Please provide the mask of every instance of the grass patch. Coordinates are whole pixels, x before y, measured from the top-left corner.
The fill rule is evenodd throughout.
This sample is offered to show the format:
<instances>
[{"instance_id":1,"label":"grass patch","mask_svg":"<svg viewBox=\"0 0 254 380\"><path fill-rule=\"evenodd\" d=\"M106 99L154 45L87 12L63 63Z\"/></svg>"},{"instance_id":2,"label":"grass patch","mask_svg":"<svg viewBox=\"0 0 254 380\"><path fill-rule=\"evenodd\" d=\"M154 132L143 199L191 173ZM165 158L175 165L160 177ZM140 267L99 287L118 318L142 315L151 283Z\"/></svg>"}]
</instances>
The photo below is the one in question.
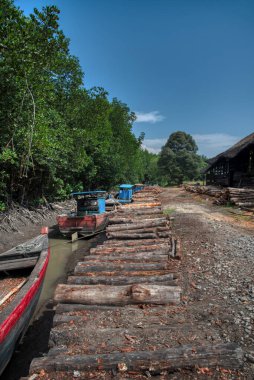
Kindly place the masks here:
<instances>
[{"instance_id":1,"label":"grass patch","mask_svg":"<svg viewBox=\"0 0 254 380\"><path fill-rule=\"evenodd\" d=\"M175 209L173 208L168 208L163 210L163 214L168 215L170 215L175 212Z\"/></svg>"}]
</instances>

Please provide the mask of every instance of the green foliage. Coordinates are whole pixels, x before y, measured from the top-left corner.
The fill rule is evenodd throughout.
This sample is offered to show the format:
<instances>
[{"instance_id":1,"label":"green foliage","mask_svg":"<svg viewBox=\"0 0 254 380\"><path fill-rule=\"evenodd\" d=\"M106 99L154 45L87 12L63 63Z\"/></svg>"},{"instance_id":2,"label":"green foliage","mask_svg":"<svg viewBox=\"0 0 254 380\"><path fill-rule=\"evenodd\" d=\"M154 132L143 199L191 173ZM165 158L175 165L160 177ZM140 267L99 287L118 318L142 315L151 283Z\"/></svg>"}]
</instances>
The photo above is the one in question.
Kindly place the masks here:
<instances>
[{"instance_id":1,"label":"green foliage","mask_svg":"<svg viewBox=\"0 0 254 380\"><path fill-rule=\"evenodd\" d=\"M132 131L132 126L135 116L126 105L115 99L110 102L106 91L102 88L93 88L87 91L83 86L83 74L77 58L69 53L69 41L58 27L59 11L56 6L45 6L42 10L34 9L34 13L27 17L9 0L2 0L0 12L0 79L1 83L0 102L0 200L6 205L13 200L23 203L37 203L45 197L49 200L66 198L71 191L96 188L109 188L117 183L141 181L145 178L152 179L157 175L148 173L155 170L157 158L149 156L149 152L143 152L141 146L144 135L136 138Z\"/></svg>"},{"instance_id":2,"label":"green foliage","mask_svg":"<svg viewBox=\"0 0 254 380\"><path fill-rule=\"evenodd\" d=\"M192 136L183 132L179 131L170 135L164 147L162 148L158 162L158 166L161 174L161 180L160 182L164 185L171 185L180 184L184 181L189 180L200 179L201 174L201 170L205 167L204 157L200 156L196 153L197 151L197 146Z\"/></svg>"}]
</instances>

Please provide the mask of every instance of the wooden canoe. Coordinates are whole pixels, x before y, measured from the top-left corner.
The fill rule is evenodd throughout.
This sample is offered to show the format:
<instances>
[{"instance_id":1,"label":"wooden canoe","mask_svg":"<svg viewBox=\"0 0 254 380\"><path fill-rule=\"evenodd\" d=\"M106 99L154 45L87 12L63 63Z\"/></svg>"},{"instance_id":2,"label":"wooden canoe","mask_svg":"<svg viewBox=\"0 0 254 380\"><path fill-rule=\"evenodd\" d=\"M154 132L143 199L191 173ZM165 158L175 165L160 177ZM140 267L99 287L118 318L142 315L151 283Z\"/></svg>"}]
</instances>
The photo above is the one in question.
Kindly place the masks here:
<instances>
[{"instance_id":1,"label":"wooden canoe","mask_svg":"<svg viewBox=\"0 0 254 380\"><path fill-rule=\"evenodd\" d=\"M0 254L0 375L1 375L9 361L15 349L15 347L24 334L32 317L39 299L47 267L49 259L49 255L48 238L47 234L42 234L37 237L4 253Z\"/></svg>"}]
</instances>

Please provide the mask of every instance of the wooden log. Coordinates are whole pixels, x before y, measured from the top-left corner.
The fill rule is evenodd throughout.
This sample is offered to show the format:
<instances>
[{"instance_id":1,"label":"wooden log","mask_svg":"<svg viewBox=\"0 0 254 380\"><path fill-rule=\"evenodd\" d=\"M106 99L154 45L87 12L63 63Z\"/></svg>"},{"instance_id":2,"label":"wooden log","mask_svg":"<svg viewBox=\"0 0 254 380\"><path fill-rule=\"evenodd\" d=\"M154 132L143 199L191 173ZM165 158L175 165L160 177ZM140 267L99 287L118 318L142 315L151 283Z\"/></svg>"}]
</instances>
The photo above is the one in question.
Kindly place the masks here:
<instances>
[{"instance_id":1,"label":"wooden log","mask_svg":"<svg viewBox=\"0 0 254 380\"><path fill-rule=\"evenodd\" d=\"M146 199L140 198L133 198L134 204L139 204L148 203L159 202L159 199L157 198L144 198Z\"/></svg>"},{"instance_id":2,"label":"wooden log","mask_svg":"<svg viewBox=\"0 0 254 380\"><path fill-rule=\"evenodd\" d=\"M131 253L127 251L123 251L123 253L119 252L113 252L106 254L101 253L93 255L85 256L84 256L82 261L87 262L105 262L116 261L149 260L155 261L168 260L171 252L171 246L168 246L170 247L157 250L151 249L153 250L142 252L144 251L139 251L138 248L135 252Z\"/></svg>"},{"instance_id":3,"label":"wooden log","mask_svg":"<svg viewBox=\"0 0 254 380\"><path fill-rule=\"evenodd\" d=\"M163 221L167 222L167 218L163 217L159 218L147 219L141 218L143 219L132 217L132 218L116 217L118 218L112 218L109 220L109 224L110 226L113 224L127 224L127 225L131 224L140 223L144 223L157 222Z\"/></svg>"},{"instance_id":4,"label":"wooden log","mask_svg":"<svg viewBox=\"0 0 254 380\"><path fill-rule=\"evenodd\" d=\"M129 262L127 261L134 262L158 261L159 262L164 261L168 261L169 257L169 248L165 254L163 251L156 251L138 252L134 254L124 253L115 253L103 255L103 254L99 255L95 255L85 256L83 261L86 262L99 262L97 263L114 261L123 262Z\"/></svg>"},{"instance_id":5,"label":"wooden log","mask_svg":"<svg viewBox=\"0 0 254 380\"><path fill-rule=\"evenodd\" d=\"M135 228L131 229L127 229L112 231L106 231L106 236L111 235L109 234L117 232L121 233L121 232L130 234L141 233L155 233L160 232L171 231L170 227L167 225L163 226L153 227L148 227L137 229Z\"/></svg>"},{"instance_id":6,"label":"wooden log","mask_svg":"<svg viewBox=\"0 0 254 380\"><path fill-rule=\"evenodd\" d=\"M238 205L241 206L250 207L254 206L254 202L239 202Z\"/></svg>"},{"instance_id":7,"label":"wooden log","mask_svg":"<svg viewBox=\"0 0 254 380\"><path fill-rule=\"evenodd\" d=\"M131 209L146 208L150 208L159 207L161 206L161 202L152 202L148 203L143 203L139 205L140 204L134 203L127 204L123 206L121 206L127 209Z\"/></svg>"},{"instance_id":8,"label":"wooden log","mask_svg":"<svg viewBox=\"0 0 254 380\"><path fill-rule=\"evenodd\" d=\"M111 272L115 272L120 271L125 272L152 271L159 271L163 270L164 271L170 269L170 264L166 261L167 262L144 263L127 263L111 262L109 263L105 262L101 264L96 263L90 264L84 261L85 262L79 262L76 266L74 272L75 275L80 275L88 273Z\"/></svg>"},{"instance_id":9,"label":"wooden log","mask_svg":"<svg viewBox=\"0 0 254 380\"><path fill-rule=\"evenodd\" d=\"M139 254L152 253L158 253L158 255L163 255L161 254L170 255L172 250L171 245L168 245L164 247L162 246L158 246L158 249L154 248L152 245L150 250L149 246L146 248L132 247L134 248L130 250L131 247L125 247L127 248L122 247L118 247L118 249L114 250L115 249L109 250L106 249L104 250L93 251L93 256L101 256L101 257L109 255L116 255L114 256L123 255L127 255L128 253L129 257L131 257L136 254L141 253Z\"/></svg>"},{"instance_id":10,"label":"wooden log","mask_svg":"<svg viewBox=\"0 0 254 380\"><path fill-rule=\"evenodd\" d=\"M120 270L115 271L113 270L110 271L92 272L81 273L81 271L77 273L75 272L76 277L77 276L81 276L89 278L95 278L100 276L105 277L122 276L145 277L154 276L158 276L164 274L171 273L173 269L169 270L149 270L143 271L145 270L140 270L128 269L120 271Z\"/></svg>"},{"instance_id":11,"label":"wooden log","mask_svg":"<svg viewBox=\"0 0 254 380\"><path fill-rule=\"evenodd\" d=\"M162 215L162 212L161 207L153 207L149 208L140 208L137 210L126 209L122 208L118 208L117 213L117 214L134 215L132 214L139 215L149 215L158 214Z\"/></svg>"},{"instance_id":12,"label":"wooden log","mask_svg":"<svg viewBox=\"0 0 254 380\"><path fill-rule=\"evenodd\" d=\"M136 253L137 251L142 252L157 250L164 250L162 249L170 250L171 246L171 244L165 243L157 244L159 243L155 244L151 244L135 246L119 246L121 247L115 246L110 246L104 245L93 248L90 249L90 254L103 254L120 253L124 252L128 253Z\"/></svg>"},{"instance_id":13,"label":"wooden log","mask_svg":"<svg viewBox=\"0 0 254 380\"><path fill-rule=\"evenodd\" d=\"M169 238L165 238L147 239L133 240L135 241L131 240L117 241L107 240L103 242L103 245L97 246L97 248L100 247L122 247L120 246L128 247L146 245L154 245L166 243L171 244L171 237Z\"/></svg>"},{"instance_id":14,"label":"wooden log","mask_svg":"<svg viewBox=\"0 0 254 380\"><path fill-rule=\"evenodd\" d=\"M181 287L176 287L157 285L140 285L138 284L130 286L118 286L96 285L67 285L59 284L56 289L54 300L57 302L88 304L107 305L116 305L139 304L145 303L148 304L178 304L180 300Z\"/></svg>"},{"instance_id":15,"label":"wooden log","mask_svg":"<svg viewBox=\"0 0 254 380\"><path fill-rule=\"evenodd\" d=\"M141 284L145 283L146 284L162 284L170 286L177 286L178 284L177 279L174 279L175 274L169 273L170 274L165 274L149 276L131 276L131 274L127 276L121 276L117 275L113 277L109 276L85 277L87 276L68 276L68 284L85 285L95 285L99 284L108 285L124 285L137 284L137 283Z\"/></svg>"},{"instance_id":16,"label":"wooden log","mask_svg":"<svg viewBox=\"0 0 254 380\"><path fill-rule=\"evenodd\" d=\"M166 262L159 263L126 263L122 264L118 262L111 262L109 263L105 262L101 264L97 264L95 263L91 264L86 262L78 262L75 268L74 273L77 274L84 274L88 272L102 272L113 271L111 272L120 271L138 271L145 270L143 271L164 270L168 270L170 265Z\"/></svg>"},{"instance_id":17,"label":"wooden log","mask_svg":"<svg viewBox=\"0 0 254 380\"><path fill-rule=\"evenodd\" d=\"M127 233L121 232L123 233L117 232L112 233L108 234L107 235L108 239L128 240L135 239L155 239L158 237L164 237L162 238L170 237L171 233L169 232L156 232L150 233L152 232L144 233Z\"/></svg>"},{"instance_id":18,"label":"wooden log","mask_svg":"<svg viewBox=\"0 0 254 380\"><path fill-rule=\"evenodd\" d=\"M56 307L55 313L58 314L73 312L75 312L80 311L78 312L84 311L85 313L88 311L94 311L97 315L98 310L105 311L113 311L121 309L124 309L120 306L108 305L86 305L78 303L75 304L71 303L58 303ZM138 306L126 306L127 309L131 308L131 309L135 307L136 308Z\"/></svg>"},{"instance_id":19,"label":"wooden log","mask_svg":"<svg viewBox=\"0 0 254 380\"><path fill-rule=\"evenodd\" d=\"M121 231L128 230L139 229L143 229L153 227L165 226L169 225L169 223L166 218L158 218L161 220L154 220L152 219L146 222L142 221L138 223L121 224L113 225L109 225L106 229L107 232Z\"/></svg>"},{"instance_id":20,"label":"wooden log","mask_svg":"<svg viewBox=\"0 0 254 380\"><path fill-rule=\"evenodd\" d=\"M119 368L119 363L125 364L127 370L143 371L147 370L151 372L184 368L197 367L207 367L214 368L219 367L233 369L240 369L243 365L244 354L242 350L237 344L231 343L221 343L223 344L197 346L193 345L185 345L172 348L164 348L163 350L149 351L141 351L122 353L117 352L108 354L86 355L75 355L71 356L65 355L50 356L33 359L30 368L30 373L37 373L43 370L48 372L59 371L68 371L94 369L107 370Z\"/></svg>"}]
</instances>

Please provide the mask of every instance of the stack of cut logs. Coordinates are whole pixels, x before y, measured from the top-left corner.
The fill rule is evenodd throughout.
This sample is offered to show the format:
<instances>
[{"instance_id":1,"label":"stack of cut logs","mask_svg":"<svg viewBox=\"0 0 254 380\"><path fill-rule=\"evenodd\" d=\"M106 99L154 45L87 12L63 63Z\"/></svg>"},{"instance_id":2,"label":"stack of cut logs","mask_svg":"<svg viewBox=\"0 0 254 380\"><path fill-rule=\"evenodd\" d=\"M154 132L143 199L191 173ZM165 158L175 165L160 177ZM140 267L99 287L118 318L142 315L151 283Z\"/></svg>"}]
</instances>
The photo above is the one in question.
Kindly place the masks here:
<instances>
[{"instance_id":1,"label":"stack of cut logs","mask_svg":"<svg viewBox=\"0 0 254 380\"><path fill-rule=\"evenodd\" d=\"M187 307L180 304L182 270L179 242L172 234L171 221L163 214L158 196L158 188L146 188L135 196L135 202L121 207L111 215L106 232L107 240L102 244L90 249L90 254L77 264L73 275L68 278L68 282L57 286L55 299L58 303L50 336L50 350L47 356L35 359L31 363L30 374L39 373L39 379L69 379L77 377L84 379L91 378L112 379L123 374L129 378L137 378L143 372L147 378L164 371L185 368L221 366L227 368L238 368L242 362L242 351L234 344L222 342L216 331L209 331L209 336L215 344L207 342L207 327L191 316L185 317Z\"/></svg>"},{"instance_id":2,"label":"stack of cut logs","mask_svg":"<svg viewBox=\"0 0 254 380\"><path fill-rule=\"evenodd\" d=\"M199 194L207 195L212 197L215 198L213 202L215 204L221 205L225 204L229 201L229 197L227 189L219 187L211 186L190 185L189 185L185 185L185 190L191 192Z\"/></svg>"},{"instance_id":3,"label":"stack of cut logs","mask_svg":"<svg viewBox=\"0 0 254 380\"><path fill-rule=\"evenodd\" d=\"M235 188L231 187L223 188L212 186L189 185L185 185L185 190L191 192L200 194L204 194L215 198L213 202L214 204L223 205L229 202L238 206L242 208L249 208L254 210L254 189L244 188Z\"/></svg>"},{"instance_id":4,"label":"stack of cut logs","mask_svg":"<svg viewBox=\"0 0 254 380\"><path fill-rule=\"evenodd\" d=\"M239 206L243 208L247 208L254 209L254 189L244 188L230 188L232 187L228 188L228 189L230 201L238 206Z\"/></svg>"}]
</instances>

